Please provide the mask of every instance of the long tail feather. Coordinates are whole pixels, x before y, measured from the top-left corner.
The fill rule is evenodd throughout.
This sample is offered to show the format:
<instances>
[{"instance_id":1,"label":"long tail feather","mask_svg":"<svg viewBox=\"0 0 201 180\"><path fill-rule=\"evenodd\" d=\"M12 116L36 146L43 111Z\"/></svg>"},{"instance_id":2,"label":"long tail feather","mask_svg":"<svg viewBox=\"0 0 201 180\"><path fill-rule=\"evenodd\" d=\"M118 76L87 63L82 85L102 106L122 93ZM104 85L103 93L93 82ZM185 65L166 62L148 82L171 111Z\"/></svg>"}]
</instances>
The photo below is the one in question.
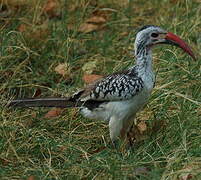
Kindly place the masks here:
<instances>
[{"instance_id":1,"label":"long tail feather","mask_svg":"<svg viewBox=\"0 0 201 180\"><path fill-rule=\"evenodd\" d=\"M58 107L62 108L73 107L77 107L79 106L77 102L76 104L76 101L72 101L72 99L66 98L41 98L35 99L29 98L31 99L20 99L12 100L9 105L9 106L14 107Z\"/></svg>"}]
</instances>

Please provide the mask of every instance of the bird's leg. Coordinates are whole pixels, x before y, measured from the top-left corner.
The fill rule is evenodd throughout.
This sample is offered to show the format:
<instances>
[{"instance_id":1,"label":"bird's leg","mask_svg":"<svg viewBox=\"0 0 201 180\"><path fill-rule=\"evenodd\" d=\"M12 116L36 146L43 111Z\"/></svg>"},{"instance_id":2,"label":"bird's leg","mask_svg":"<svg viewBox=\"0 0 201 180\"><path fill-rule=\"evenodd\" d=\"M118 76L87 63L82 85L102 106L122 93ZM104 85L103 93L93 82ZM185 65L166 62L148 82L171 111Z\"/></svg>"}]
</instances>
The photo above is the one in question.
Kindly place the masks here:
<instances>
[{"instance_id":1,"label":"bird's leg","mask_svg":"<svg viewBox=\"0 0 201 180\"><path fill-rule=\"evenodd\" d=\"M124 133L124 139L128 140L127 141L127 148L130 148L128 149L132 148L133 144L132 137L130 134L131 134L130 131L131 133L134 123L133 121L135 117L136 116L132 117L134 116L131 117L124 122L124 124L123 128L125 132L124 131L125 135Z\"/></svg>"},{"instance_id":2,"label":"bird's leg","mask_svg":"<svg viewBox=\"0 0 201 180\"><path fill-rule=\"evenodd\" d=\"M128 143L126 148L129 152L130 149L132 152L134 145L134 141L132 135L132 130L134 126L134 122L132 122L132 125L130 127L128 133L127 131L127 135Z\"/></svg>"},{"instance_id":3,"label":"bird's leg","mask_svg":"<svg viewBox=\"0 0 201 180\"><path fill-rule=\"evenodd\" d=\"M126 119L128 120L124 120L124 121L119 119L114 116L110 119L109 123L110 139L111 137L112 144L117 150L118 146L118 140L120 137L122 141L127 143L126 141L128 141L128 145L130 147L132 147L132 140L129 134L129 132L132 128L133 122L134 117L130 118Z\"/></svg>"},{"instance_id":4,"label":"bird's leg","mask_svg":"<svg viewBox=\"0 0 201 180\"><path fill-rule=\"evenodd\" d=\"M110 141L112 142L112 145L114 149L118 149L118 145L119 147L118 143L118 139Z\"/></svg>"},{"instance_id":5,"label":"bird's leg","mask_svg":"<svg viewBox=\"0 0 201 180\"><path fill-rule=\"evenodd\" d=\"M120 120L114 116L113 115L110 119L109 124L109 128L110 136L112 143L115 148L117 148L118 144L118 139L121 134L122 127L123 125L122 120Z\"/></svg>"},{"instance_id":6,"label":"bird's leg","mask_svg":"<svg viewBox=\"0 0 201 180\"><path fill-rule=\"evenodd\" d=\"M132 123L131 127L130 127L128 132L127 133L128 142L130 147L134 146L133 145L132 136L131 138L130 132L132 131L134 124L135 123Z\"/></svg>"}]
</instances>

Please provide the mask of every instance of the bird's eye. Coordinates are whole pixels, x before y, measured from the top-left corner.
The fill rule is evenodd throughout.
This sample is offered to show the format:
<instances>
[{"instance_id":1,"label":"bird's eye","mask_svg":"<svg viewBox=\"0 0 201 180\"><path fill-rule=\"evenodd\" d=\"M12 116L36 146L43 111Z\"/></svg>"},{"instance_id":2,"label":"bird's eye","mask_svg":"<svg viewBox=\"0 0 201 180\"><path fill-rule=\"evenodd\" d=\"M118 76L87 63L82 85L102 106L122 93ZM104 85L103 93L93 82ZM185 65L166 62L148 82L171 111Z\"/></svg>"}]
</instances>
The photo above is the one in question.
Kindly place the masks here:
<instances>
[{"instance_id":1,"label":"bird's eye","mask_svg":"<svg viewBox=\"0 0 201 180\"><path fill-rule=\"evenodd\" d=\"M153 33L152 32L151 37L155 38L158 37L159 34L155 33Z\"/></svg>"}]
</instances>

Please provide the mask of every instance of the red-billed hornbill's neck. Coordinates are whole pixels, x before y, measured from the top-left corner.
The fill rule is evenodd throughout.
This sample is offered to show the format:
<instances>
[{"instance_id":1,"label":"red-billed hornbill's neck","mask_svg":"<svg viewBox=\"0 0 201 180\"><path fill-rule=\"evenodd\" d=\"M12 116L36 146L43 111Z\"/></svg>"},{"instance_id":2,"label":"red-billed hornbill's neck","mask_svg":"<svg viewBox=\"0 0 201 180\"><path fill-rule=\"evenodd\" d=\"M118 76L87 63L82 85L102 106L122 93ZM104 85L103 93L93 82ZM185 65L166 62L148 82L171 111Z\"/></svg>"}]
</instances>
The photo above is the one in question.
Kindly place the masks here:
<instances>
[{"instance_id":1,"label":"red-billed hornbill's neck","mask_svg":"<svg viewBox=\"0 0 201 180\"><path fill-rule=\"evenodd\" d=\"M136 65L124 71L119 72L106 76L91 84L67 98L51 98L29 99L19 99L11 101L10 106L19 107L75 107L79 108L82 115L88 118L104 120L109 122L110 137L113 143L119 137L125 138L130 127L137 112L141 110L148 101L155 83L155 76L152 67L152 48L156 45L168 44L180 47L194 59L196 59L191 49L184 41L174 34L163 29L157 26L149 25L150 26L145 26L138 31L134 45L135 49Z\"/></svg>"}]
</instances>

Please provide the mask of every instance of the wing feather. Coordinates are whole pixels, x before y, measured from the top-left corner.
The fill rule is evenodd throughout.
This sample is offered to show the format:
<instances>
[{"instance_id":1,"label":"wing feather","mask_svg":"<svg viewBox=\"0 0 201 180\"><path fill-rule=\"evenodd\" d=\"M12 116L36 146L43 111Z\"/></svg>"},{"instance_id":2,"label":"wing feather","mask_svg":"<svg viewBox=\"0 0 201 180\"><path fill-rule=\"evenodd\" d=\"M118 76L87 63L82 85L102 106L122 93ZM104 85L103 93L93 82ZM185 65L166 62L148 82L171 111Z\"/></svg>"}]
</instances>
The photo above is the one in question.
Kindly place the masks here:
<instances>
[{"instance_id":1,"label":"wing feather","mask_svg":"<svg viewBox=\"0 0 201 180\"><path fill-rule=\"evenodd\" d=\"M137 94L142 90L144 85L142 79L135 74L134 76L132 73L117 73L108 76L88 86L80 97L81 102L82 101L92 100L101 101L111 101L126 100L131 98Z\"/></svg>"}]
</instances>

